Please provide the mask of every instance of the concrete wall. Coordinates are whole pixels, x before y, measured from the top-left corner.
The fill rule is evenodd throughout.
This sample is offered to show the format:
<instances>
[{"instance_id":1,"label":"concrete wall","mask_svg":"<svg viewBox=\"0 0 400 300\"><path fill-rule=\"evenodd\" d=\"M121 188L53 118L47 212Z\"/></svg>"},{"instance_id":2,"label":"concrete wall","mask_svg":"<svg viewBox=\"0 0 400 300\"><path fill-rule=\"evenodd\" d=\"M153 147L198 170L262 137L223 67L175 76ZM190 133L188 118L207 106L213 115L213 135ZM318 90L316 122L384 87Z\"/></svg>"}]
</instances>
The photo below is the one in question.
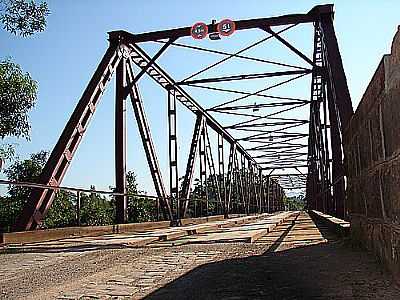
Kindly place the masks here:
<instances>
[{"instance_id":1,"label":"concrete wall","mask_svg":"<svg viewBox=\"0 0 400 300\"><path fill-rule=\"evenodd\" d=\"M344 148L347 158L348 181L347 186L347 207L351 223L351 234L354 240L358 241L376 254L394 275L397 281L400 282L400 25L392 44L391 54L384 55L344 135Z\"/></svg>"}]
</instances>

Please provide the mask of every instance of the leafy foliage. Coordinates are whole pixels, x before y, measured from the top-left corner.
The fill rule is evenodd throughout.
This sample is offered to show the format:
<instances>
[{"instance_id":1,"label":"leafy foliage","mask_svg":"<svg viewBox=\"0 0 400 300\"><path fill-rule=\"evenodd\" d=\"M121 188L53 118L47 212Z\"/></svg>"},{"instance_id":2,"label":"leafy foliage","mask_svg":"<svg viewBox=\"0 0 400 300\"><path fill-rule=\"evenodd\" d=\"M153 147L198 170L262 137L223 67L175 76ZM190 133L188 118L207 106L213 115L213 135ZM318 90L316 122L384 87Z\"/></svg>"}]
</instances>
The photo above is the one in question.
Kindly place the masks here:
<instances>
[{"instance_id":1,"label":"leafy foliage","mask_svg":"<svg viewBox=\"0 0 400 300\"><path fill-rule=\"evenodd\" d=\"M13 145L9 144L0 144L0 171L2 170L3 164L5 160L11 160L12 158L15 154L15 150Z\"/></svg>"},{"instance_id":2,"label":"leafy foliage","mask_svg":"<svg viewBox=\"0 0 400 300\"><path fill-rule=\"evenodd\" d=\"M115 200L102 196L95 192L95 187L92 186L93 193L81 193L81 209L80 220L82 225L92 226L113 224L115 220ZM76 225L77 221L76 208L77 201L76 194L64 191L58 191L52 205L49 210L40 228L55 228ZM8 196L4 197L0 197L0 230L9 231L11 227L15 222L31 192L31 188L27 188L18 186L9 186L8 191ZM24 160L17 160L4 171L9 181L37 182L41 172L47 160L48 154L45 150L37 153L31 154L29 158ZM128 222L136 222L153 221L157 219L155 201L144 196L133 196L128 198ZM128 193L135 194L139 193L135 174L132 170L127 173L127 181Z\"/></svg>"},{"instance_id":3,"label":"leafy foliage","mask_svg":"<svg viewBox=\"0 0 400 300\"><path fill-rule=\"evenodd\" d=\"M191 200L189 203L187 214L192 217L206 216L207 215L220 213L222 212L218 211L219 206L217 194L218 193L217 188L214 183L212 176L208 176L206 183L202 185L199 179L197 178L194 179L194 187L189 196ZM208 201L209 199L208 208L208 212L207 209L207 193L208 195Z\"/></svg>"},{"instance_id":4,"label":"leafy foliage","mask_svg":"<svg viewBox=\"0 0 400 300\"><path fill-rule=\"evenodd\" d=\"M28 116L29 110L33 108L35 104L37 96L37 83L32 79L28 73L24 74L20 66L7 59L0 62L0 139L10 136L29 138L30 126Z\"/></svg>"},{"instance_id":5,"label":"leafy foliage","mask_svg":"<svg viewBox=\"0 0 400 300\"><path fill-rule=\"evenodd\" d=\"M150 199L145 197L146 196L141 197L135 196L129 196L128 199L128 223L137 222L142 222L153 221L157 220L156 209L156 203L154 199ZM140 194L144 192L138 191L138 186L136 178L136 174L132 171L128 171L126 176L127 180L127 190L128 194Z\"/></svg>"},{"instance_id":6,"label":"leafy foliage","mask_svg":"<svg viewBox=\"0 0 400 300\"><path fill-rule=\"evenodd\" d=\"M21 210L22 206L23 205L19 202L15 202L11 197L0 197L0 232L5 231L5 232L10 231L11 227L15 222L15 220Z\"/></svg>"},{"instance_id":7,"label":"leafy foliage","mask_svg":"<svg viewBox=\"0 0 400 300\"><path fill-rule=\"evenodd\" d=\"M46 2L42 2L37 4L33 1L19 0L2 0L1 3L3 8L0 16L0 20L3 24L3 28L8 31L16 35L20 35L24 37L30 36L37 32L41 32L45 30L47 21L45 20L50 13L48 6Z\"/></svg>"},{"instance_id":8,"label":"leafy foliage","mask_svg":"<svg viewBox=\"0 0 400 300\"><path fill-rule=\"evenodd\" d=\"M23 160L17 160L4 171L9 181L32 182L37 182L40 174L47 160L48 155L48 151L41 151L37 153L31 154L29 159ZM10 186L8 190L8 194L13 198L23 200L21 199L26 199L29 195L31 188L20 187L16 186Z\"/></svg>"},{"instance_id":9,"label":"leafy foliage","mask_svg":"<svg viewBox=\"0 0 400 300\"><path fill-rule=\"evenodd\" d=\"M33 108L35 104L37 96L37 83L32 79L28 73L24 74L20 66L9 59L0 61L0 139L3 139L7 136L23 137L29 139L30 127L28 116L29 110ZM49 14L49 10L46 2L36 3L34 1L20 0L0 0L0 20L3 24L4 29L16 35L20 35L26 37L38 32L43 31L46 27L46 19ZM4 144L0 144L0 171L4 160L9 160L14 154L14 149L12 145Z\"/></svg>"},{"instance_id":10,"label":"leafy foliage","mask_svg":"<svg viewBox=\"0 0 400 300\"><path fill-rule=\"evenodd\" d=\"M76 209L75 211L76 204L75 195L69 192L63 191L58 191L52 205L47 214L46 217L40 227L47 228L54 228L72 226L76 224Z\"/></svg>"},{"instance_id":11,"label":"leafy foliage","mask_svg":"<svg viewBox=\"0 0 400 300\"><path fill-rule=\"evenodd\" d=\"M304 210L305 208L305 203L304 196L302 195L297 195L299 196L295 196L289 197L285 196L283 200L284 200L285 206L290 210Z\"/></svg>"},{"instance_id":12,"label":"leafy foliage","mask_svg":"<svg viewBox=\"0 0 400 300\"><path fill-rule=\"evenodd\" d=\"M113 224L115 217L115 205L114 201L112 201L94 192L89 194L81 194L81 224L86 225L92 226ZM95 188L94 186L90 187L94 190Z\"/></svg>"},{"instance_id":13,"label":"leafy foliage","mask_svg":"<svg viewBox=\"0 0 400 300\"><path fill-rule=\"evenodd\" d=\"M36 182L37 181L45 163L46 163L48 154L46 151L41 151L37 153L31 154L29 159L21 160L17 160L4 171L9 181ZM8 191L8 197L0 197L0 226L3 230L8 231L21 211L31 191L31 188L20 187L16 186L9 186ZM74 199L72 194L70 193L60 191L58 192L46 218L41 227L49 228L73 225L75 221Z\"/></svg>"},{"instance_id":14,"label":"leafy foliage","mask_svg":"<svg viewBox=\"0 0 400 300\"><path fill-rule=\"evenodd\" d=\"M9 181L36 182L43 166L45 164L48 152L42 151L31 155L29 159L16 161L5 170L5 173ZM0 205L0 227L4 227L8 230L12 225L23 207L31 189L22 187L13 186L9 186L8 191L8 197L2 197Z\"/></svg>"}]
</instances>

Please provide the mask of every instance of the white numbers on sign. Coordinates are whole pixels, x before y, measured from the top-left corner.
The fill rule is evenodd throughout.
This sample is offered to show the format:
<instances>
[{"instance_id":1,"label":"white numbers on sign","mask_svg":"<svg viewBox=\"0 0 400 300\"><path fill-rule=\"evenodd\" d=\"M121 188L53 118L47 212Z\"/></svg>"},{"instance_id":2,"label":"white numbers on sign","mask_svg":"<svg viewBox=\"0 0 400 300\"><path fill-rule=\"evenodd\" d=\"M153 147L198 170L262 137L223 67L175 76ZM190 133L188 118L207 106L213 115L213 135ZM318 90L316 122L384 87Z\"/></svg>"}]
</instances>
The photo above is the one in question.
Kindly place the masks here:
<instances>
[{"instance_id":1,"label":"white numbers on sign","mask_svg":"<svg viewBox=\"0 0 400 300\"><path fill-rule=\"evenodd\" d=\"M223 31L228 32L232 29L232 27L230 23L226 23L222 25L222 29Z\"/></svg>"}]
</instances>

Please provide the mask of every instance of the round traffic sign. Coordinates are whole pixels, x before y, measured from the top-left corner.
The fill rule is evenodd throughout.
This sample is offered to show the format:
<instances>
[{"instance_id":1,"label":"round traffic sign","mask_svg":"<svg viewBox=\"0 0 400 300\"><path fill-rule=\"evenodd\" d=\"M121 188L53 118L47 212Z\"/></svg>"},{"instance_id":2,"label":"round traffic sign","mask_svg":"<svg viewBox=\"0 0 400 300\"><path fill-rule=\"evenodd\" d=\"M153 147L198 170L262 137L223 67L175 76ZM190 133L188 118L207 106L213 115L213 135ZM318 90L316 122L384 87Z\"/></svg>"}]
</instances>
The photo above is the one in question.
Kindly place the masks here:
<instances>
[{"instance_id":1,"label":"round traffic sign","mask_svg":"<svg viewBox=\"0 0 400 300\"><path fill-rule=\"evenodd\" d=\"M195 39L202 39L206 37L208 33L208 27L205 23L201 22L197 22L199 23L195 23L191 28L191 36Z\"/></svg>"},{"instance_id":2,"label":"round traffic sign","mask_svg":"<svg viewBox=\"0 0 400 300\"><path fill-rule=\"evenodd\" d=\"M217 29L220 35L224 36L228 36L234 33L236 26L234 22L232 20L228 19L224 19L217 25Z\"/></svg>"}]
</instances>

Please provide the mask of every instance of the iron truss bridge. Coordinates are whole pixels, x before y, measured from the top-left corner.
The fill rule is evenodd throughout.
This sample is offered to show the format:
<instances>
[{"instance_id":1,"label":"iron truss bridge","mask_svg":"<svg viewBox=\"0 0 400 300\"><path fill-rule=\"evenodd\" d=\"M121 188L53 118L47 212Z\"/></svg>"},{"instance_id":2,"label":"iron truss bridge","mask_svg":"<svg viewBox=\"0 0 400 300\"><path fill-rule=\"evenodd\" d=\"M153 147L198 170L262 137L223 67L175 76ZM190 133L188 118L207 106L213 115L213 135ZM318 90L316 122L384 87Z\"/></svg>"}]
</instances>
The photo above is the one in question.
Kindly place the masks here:
<instances>
[{"instance_id":1,"label":"iron truss bridge","mask_svg":"<svg viewBox=\"0 0 400 300\"><path fill-rule=\"evenodd\" d=\"M342 133L353 113L350 97L333 24L333 4L313 7L308 13L256 19L230 21L236 33L225 37L217 23L204 24L199 33L222 41L198 40L191 38L198 28L188 27L137 34L121 31L109 31L109 46L58 140L42 173L38 183L50 188L33 188L25 207L15 225L15 230L34 230L45 216L53 201L56 189L61 184L109 81L115 73L116 81L115 100L115 166L117 222L126 222L126 104L128 97L131 102L157 196L165 218L179 224L179 220L187 216L194 196L193 187L195 169L199 169L200 195L208 203L214 202L225 217L230 213L255 213L270 212L284 209L282 201L284 193L305 191L308 208L327 212L338 217L344 217L345 173L343 164ZM139 86L140 81L152 79L164 92L167 100L169 168L169 184L164 182ZM177 129L178 112L180 104L193 114L195 120L185 172L178 174L179 143L186 143L178 138ZM308 46L309 50L300 50L290 38L290 33L302 29L308 30L310 39L305 33L304 39L295 42ZM179 65L170 66L169 53L178 55ZM285 54L278 59L264 58L277 52ZM249 40L249 36L260 38L256 41ZM226 50L238 45L240 49ZM267 48L272 42L274 51ZM183 177L181 184L179 175Z\"/></svg>"}]
</instances>

